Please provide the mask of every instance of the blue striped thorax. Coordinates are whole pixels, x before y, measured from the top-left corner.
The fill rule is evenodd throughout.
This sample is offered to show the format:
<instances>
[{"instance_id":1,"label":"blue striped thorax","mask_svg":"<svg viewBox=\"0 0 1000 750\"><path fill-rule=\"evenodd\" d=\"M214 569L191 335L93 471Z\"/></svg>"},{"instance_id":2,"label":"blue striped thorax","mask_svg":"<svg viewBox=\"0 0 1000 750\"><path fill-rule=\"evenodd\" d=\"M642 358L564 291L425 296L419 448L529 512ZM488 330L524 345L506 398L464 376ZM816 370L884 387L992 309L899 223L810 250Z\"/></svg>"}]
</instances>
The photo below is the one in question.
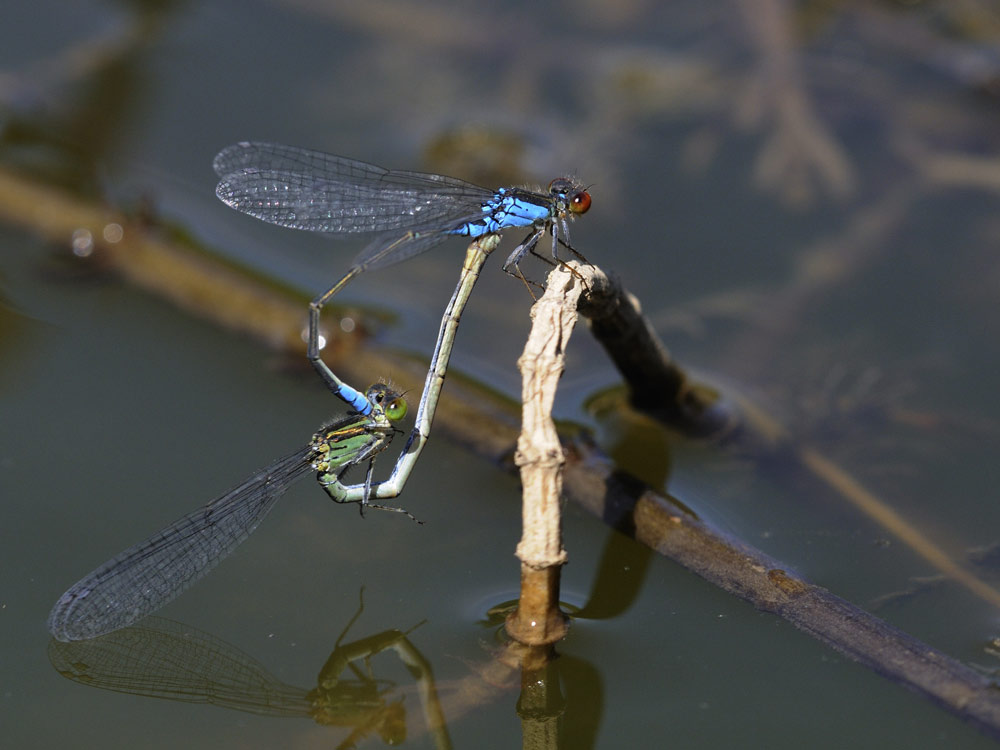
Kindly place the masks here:
<instances>
[{"instance_id":1,"label":"blue striped thorax","mask_svg":"<svg viewBox=\"0 0 1000 750\"><path fill-rule=\"evenodd\" d=\"M591 196L582 186L569 178L557 178L550 183L548 195L520 188L501 188L497 190L492 200L482 203L482 210L485 215L481 221L468 222L451 231L452 234L476 237L510 228L548 225L553 221L567 218L571 215L585 213L591 205Z\"/></svg>"}]
</instances>

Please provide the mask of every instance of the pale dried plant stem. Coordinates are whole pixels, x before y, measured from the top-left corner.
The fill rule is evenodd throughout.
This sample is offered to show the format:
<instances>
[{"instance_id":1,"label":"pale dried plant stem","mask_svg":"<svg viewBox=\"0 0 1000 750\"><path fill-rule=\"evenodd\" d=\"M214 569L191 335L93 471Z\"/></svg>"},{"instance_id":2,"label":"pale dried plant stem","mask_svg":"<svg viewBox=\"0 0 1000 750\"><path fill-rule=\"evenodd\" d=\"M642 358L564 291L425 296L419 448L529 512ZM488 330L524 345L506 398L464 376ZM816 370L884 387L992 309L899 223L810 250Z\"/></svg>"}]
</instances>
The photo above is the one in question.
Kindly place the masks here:
<instances>
[{"instance_id":1,"label":"pale dried plant stem","mask_svg":"<svg viewBox=\"0 0 1000 750\"><path fill-rule=\"evenodd\" d=\"M577 306L584 287L578 265L556 267L548 276L545 293L531 309L532 328L518 365L522 375L522 424L515 461L520 470L523 490L523 535L516 551L521 563L521 596L518 607L507 621L507 633L524 644L539 645L555 642L565 635L568 621L558 608L560 568L568 560L561 536L562 473L565 457L551 413L559 380L563 372L566 347L578 318Z\"/></svg>"}]
</instances>

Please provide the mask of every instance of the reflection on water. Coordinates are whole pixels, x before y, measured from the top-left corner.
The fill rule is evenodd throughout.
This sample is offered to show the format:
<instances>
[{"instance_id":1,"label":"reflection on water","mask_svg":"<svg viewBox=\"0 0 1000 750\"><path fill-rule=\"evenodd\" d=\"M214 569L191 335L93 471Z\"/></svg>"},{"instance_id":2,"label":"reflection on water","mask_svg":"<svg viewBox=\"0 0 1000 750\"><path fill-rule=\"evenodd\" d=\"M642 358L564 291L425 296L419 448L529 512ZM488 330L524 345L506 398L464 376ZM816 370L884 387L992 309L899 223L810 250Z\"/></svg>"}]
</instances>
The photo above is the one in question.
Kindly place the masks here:
<instances>
[{"instance_id":1,"label":"reflection on water","mask_svg":"<svg viewBox=\"0 0 1000 750\"><path fill-rule=\"evenodd\" d=\"M407 730L404 696L394 683L378 679L372 674L370 658L390 649L407 666L417 683L427 729L437 738L439 747L450 747L428 664L402 631L391 630L348 643L341 643L359 612L336 641L335 648L319 672L316 688L302 688L282 682L257 660L226 642L191 627L157 617L150 617L141 624L90 640L68 643L51 640L48 652L53 667L66 678L91 687L181 702L204 703L272 717L311 718L320 725L350 728L350 733L337 748L353 747L368 734L377 733L386 744L394 745L405 741Z\"/></svg>"}]
</instances>

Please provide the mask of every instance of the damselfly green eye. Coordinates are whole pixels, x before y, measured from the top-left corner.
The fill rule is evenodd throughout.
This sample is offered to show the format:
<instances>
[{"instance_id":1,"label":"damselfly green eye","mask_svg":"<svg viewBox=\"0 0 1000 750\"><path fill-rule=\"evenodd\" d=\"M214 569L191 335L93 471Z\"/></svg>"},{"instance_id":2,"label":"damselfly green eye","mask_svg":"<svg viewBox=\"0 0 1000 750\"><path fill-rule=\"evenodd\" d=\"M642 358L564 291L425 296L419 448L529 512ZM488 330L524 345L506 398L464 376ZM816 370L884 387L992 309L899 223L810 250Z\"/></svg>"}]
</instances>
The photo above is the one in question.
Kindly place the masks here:
<instances>
[{"instance_id":1,"label":"damselfly green eye","mask_svg":"<svg viewBox=\"0 0 1000 750\"><path fill-rule=\"evenodd\" d=\"M407 405L404 399L386 383L378 383L371 386L366 393L367 400L377 412L382 412L391 422L403 419L407 412Z\"/></svg>"},{"instance_id":2,"label":"damselfly green eye","mask_svg":"<svg viewBox=\"0 0 1000 750\"><path fill-rule=\"evenodd\" d=\"M385 408L385 414L388 419L393 422L399 421L405 418L408 409L407 402L402 397L398 397L388 404Z\"/></svg>"}]
</instances>

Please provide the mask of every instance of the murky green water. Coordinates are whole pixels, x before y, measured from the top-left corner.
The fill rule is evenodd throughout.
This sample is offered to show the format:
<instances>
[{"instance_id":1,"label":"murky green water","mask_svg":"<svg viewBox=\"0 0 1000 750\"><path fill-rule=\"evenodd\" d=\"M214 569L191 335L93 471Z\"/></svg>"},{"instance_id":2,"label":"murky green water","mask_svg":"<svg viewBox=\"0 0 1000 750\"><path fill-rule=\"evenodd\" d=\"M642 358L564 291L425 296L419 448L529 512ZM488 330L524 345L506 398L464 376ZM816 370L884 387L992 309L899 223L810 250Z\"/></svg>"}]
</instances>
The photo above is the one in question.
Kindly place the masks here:
<instances>
[{"instance_id":1,"label":"murky green water","mask_svg":"<svg viewBox=\"0 0 1000 750\"><path fill-rule=\"evenodd\" d=\"M1000 15L987 3L974 19L958 8L801 6L790 19L767 3L513 6L343 5L312 2L51 3L9 8L0 32L0 165L27 180L177 222L199 241L311 295L345 268L357 246L270 228L233 213L215 199L211 157L230 142L252 138L299 144L404 168L425 168L490 183L546 181L569 170L591 185L595 207L573 227L574 242L592 261L621 276L676 357L729 392L749 394L805 444L840 464L965 568L996 585L997 481L998 260L996 210ZM187 314L159 297L65 260L71 239L45 240L47 219L24 217L0 225L0 599L3 737L10 747L337 747L351 731L291 718L97 690L63 678L49 662L45 616L60 592L91 568L307 440L315 427L341 407L310 377L292 377L260 343ZM335 506L309 481L296 486L236 556L162 612L257 661L273 680L308 691L364 596L364 609L342 643L399 629L433 667L454 747L518 747L522 736L516 675L479 704L459 710L470 677L491 661L495 629L482 624L489 608L517 596L520 487L502 471L441 439L431 441L402 499L425 523ZM560 648L563 747L980 747L991 741L957 719L628 541L570 504L565 521L564 601L582 607L599 577L621 611L609 619L578 621ZM996 610L960 587L801 468L738 446L676 445L659 428L624 414L588 417L584 401L618 376L582 328L573 341L556 412L595 428L608 452L725 530L963 662L995 670ZM428 353L462 252L458 244L353 282L345 297L383 306L400 320L369 345ZM455 368L514 397L530 299L521 285L491 268L483 278L459 335ZM370 659L374 677L402 685L409 747L430 747L412 675L391 649Z\"/></svg>"}]
</instances>

